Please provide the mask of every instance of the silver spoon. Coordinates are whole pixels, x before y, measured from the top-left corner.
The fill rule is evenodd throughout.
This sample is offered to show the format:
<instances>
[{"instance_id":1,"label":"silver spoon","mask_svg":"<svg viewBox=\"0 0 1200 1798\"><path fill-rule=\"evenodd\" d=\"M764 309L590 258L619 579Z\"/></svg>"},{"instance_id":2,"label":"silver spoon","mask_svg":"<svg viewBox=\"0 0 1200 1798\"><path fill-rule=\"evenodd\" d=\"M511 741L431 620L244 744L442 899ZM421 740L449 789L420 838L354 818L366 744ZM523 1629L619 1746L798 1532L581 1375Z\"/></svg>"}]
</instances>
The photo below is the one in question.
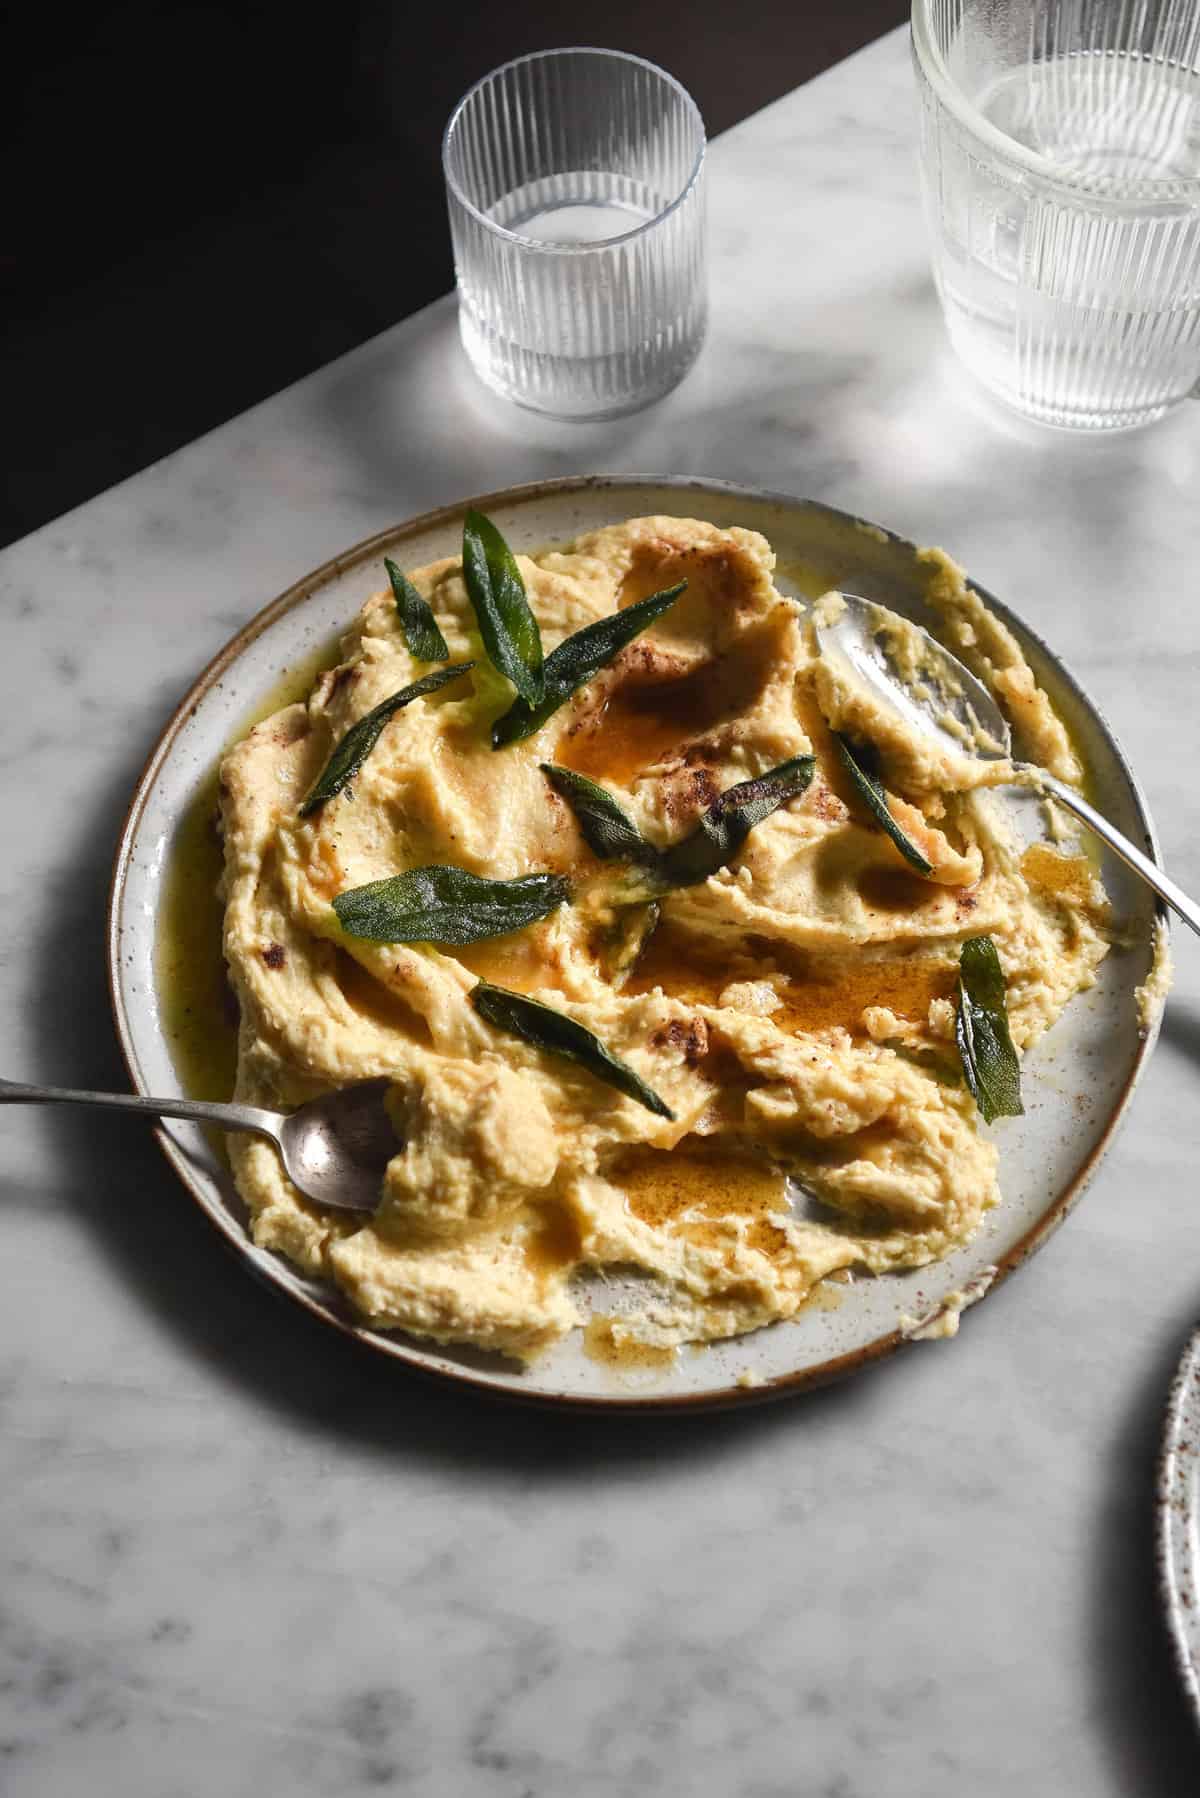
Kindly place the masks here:
<instances>
[{"instance_id":1,"label":"silver spoon","mask_svg":"<svg viewBox=\"0 0 1200 1798\"><path fill-rule=\"evenodd\" d=\"M287 1176L301 1193L319 1205L350 1211L374 1211L380 1200L384 1169L401 1147L383 1101L392 1081L375 1077L312 1100L289 1115L241 1104L228 1104L105 1093L20 1084L0 1079L0 1103L76 1103L155 1117L172 1117L261 1136L277 1147Z\"/></svg>"},{"instance_id":2,"label":"silver spoon","mask_svg":"<svg viewBox=\"0 0 1200 1798\"><path fill-rule=\"evenodd\" d=\"M962 755L998 760L1011 759L1011 738L1008 724L991 694L964 665L925 631L921 631L928 655L921 677L933 688L928 697L916 693L891 666L878 635L877 608L864 598L842 593L846 609L832 624L816 627L820 653L834 671L867 688L904 721ZM1038 786L1080 819L1193 929L1200 935L1200 908L1161 869L1075 791L1041 769L1014 762L1017 771L1034 777ZM938 723L937 712L950 713L971 733L970 745Z\"/></svg>"}]
</instances>

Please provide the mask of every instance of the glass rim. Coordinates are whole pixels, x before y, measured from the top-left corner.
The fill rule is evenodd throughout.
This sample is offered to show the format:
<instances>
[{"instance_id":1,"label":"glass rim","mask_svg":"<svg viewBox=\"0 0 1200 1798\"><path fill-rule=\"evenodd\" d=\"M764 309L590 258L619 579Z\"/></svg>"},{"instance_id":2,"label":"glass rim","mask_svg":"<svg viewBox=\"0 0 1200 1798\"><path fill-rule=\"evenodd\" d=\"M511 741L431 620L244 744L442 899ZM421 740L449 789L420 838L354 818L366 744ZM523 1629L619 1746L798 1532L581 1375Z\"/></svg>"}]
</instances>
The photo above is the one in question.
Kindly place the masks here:
<instances>
[{"instance_id":1,"label":"glass rim","mask_svg":"<svg viewBox=\"0 0 1200 1798\"><path fill-rule=\"evenodd\" d=\"M697 187L705 162L708 143L703 117L694 98L677 78L653 62L632 53L590 45L570 45L533 52L509 59L478 78L456 103L444 129L442 139L442 171L447 188L464 210L494 236L535 252L580 255L605 250L639 237L658 227L684 203ZM510 70L526 64L566 56L588 56L630 64L650 71L681 97L698 127L700 142L694 162L679 192L657 213L625 231L600 239L584 242L568 239L536 239L497 223L471 200L449 166L451 138L457 123L472 99L487 85Z\"/></svg>"},{"instance_id":2,"label":"glass rim","mask_svg":"<svg viewBox=\"0 0 1200 1798\"><path fill-rule=\"evenodd\" d=\"M1105 210L1119 210L1135 203L1142 211L1175 213L1200 207L1200 177L1176 176L1166 178L1130 177L1118 185L1096 185L1085 177L1070 174L1046 155L1021 143L996 127L974 106L951 75L928 26L929 0L913 0L911 15L911 38L916 61L938 98L964 128L1001 157L1078 198Z\"/></svg>"}]
</instances>

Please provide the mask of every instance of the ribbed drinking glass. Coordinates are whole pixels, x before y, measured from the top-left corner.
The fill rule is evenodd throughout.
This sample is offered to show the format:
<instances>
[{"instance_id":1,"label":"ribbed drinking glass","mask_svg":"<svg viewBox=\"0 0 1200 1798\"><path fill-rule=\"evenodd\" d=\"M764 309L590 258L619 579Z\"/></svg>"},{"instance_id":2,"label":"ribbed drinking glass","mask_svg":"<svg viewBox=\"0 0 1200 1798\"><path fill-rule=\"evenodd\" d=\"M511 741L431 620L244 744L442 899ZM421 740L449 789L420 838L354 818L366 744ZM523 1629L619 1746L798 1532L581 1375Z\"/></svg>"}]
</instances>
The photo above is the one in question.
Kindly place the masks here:
<instances>
[{"instance_id":1,"label":"ribbed drinking glass","mask_svg":"<svg viewBox=\"0 0 1200 1798\"><path fill-rule=\"evenodd\" d=\"M707 320L703 121L695 104L674 78L637 56L574 47L522 57L485 76L459 103L445 131L443 155L459 296L461 338L474 369L493 390L533 410L577 420L630 412L663 396L680 381L700 351Z\"/></svg>"},{"instance_id":2,"label":"ribbed drinking glass","mask_svg":"<svg viewBox=\"0 0 1200 1798\"><path fill-rule=\"evenodd\" d=\"M936 278L951 339L961 358L991 390L1022 412L1047 423L1093 430L1118 429L1151 421L1188 396L1200 379L1200 0L914 0L913 43L921 97L921 156Z\"/></svg>"}]
</instances>

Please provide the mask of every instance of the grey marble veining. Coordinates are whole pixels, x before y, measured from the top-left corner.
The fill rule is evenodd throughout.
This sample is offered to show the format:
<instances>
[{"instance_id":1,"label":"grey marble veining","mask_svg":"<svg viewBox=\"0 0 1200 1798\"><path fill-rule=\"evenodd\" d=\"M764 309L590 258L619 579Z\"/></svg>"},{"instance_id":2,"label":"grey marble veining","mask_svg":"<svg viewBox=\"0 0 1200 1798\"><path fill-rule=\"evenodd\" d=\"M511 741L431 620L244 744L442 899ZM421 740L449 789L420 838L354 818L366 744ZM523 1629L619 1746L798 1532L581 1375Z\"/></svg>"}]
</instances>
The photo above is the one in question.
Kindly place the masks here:
<instances>
[{"instance_id":1,"label":"grey marble veining","mask_svg":"<svg viewBox=\"0 0 1200 1798\"><path fill-rule=\"evenodd\" d=\"M1200 1079L1200 956L1178 931L1179 988L1132 1118L1080 1210L1033 1264L967 1317L957 1342L930 1345L841 1388L754 1413L657 1421L542 1416L477 1402L362 1359L252 1284L177 1188L149 1139L107 1119L7 1110L0 1118L4 1294L0 1336L0 1791L28 1798L120 1791L127 1798L221 1798L397 1789L418 1798L597 1798L638 1793L753 1798L1026 1798L1059 1792L1173 1798L1200 1790L1200 1755L1176 1690L1155 1604L1150 1513L1154 1451L1170 1370L1200 1307L1196 1096ZM0 759L7 813L0 873L0 1071L82 1084L124 1083L108 1017L101 941L108 863L129 790L160 725L199 667L250 614L312 566L390 521L466 494L568 470L691 471L813 495L947 547L1048 635L1106 710L1143 777L1176 878L1200 890L1200 812L1194 776L1200 609L1196 546L1200 431L1191 408L1143 435L1090 444L1032 430L997 414L950 364L931 288L918 208L908 44L897 33L723 137L712 150L713 335L696 371L664 405L615 426L559 427L503 407L473 383L444 301L0 557Z\"/></svg>"}]
</instances>

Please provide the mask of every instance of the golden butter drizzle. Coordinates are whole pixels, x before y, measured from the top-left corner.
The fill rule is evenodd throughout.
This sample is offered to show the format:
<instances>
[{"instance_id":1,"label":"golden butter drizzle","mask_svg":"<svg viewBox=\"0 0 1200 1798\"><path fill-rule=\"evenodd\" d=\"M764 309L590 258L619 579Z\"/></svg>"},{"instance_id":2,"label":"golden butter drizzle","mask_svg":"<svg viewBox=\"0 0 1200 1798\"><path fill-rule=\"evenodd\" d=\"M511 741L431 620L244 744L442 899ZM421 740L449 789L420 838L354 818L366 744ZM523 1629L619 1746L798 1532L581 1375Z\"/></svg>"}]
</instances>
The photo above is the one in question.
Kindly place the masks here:
<instances>
[{"instance_id":1,"label":"golden butter drizzle","mask_svg":"<svg viewBox=\"0 0 1200 1798\"><path fill-rule=\"evenodd\" d=\"M1087 855L1067 855L1042 842L1035 842L1024 851L1020 863L1021 872L1030 885L1047 894L1084 907L1094 904L1095 867Z\"/></svg>"},{"instance_id":2,"label":"golden butter drizzle","mask_svg":"<svg viewBox=\"0 0 1200 1798\"><path fill-rule=\"evenodd\" d=\"M821 965L815 958L807 963L797 951L790 957L780 945L764 943L762 959L777 968L783 977L773 982L781 1002L768 1019L785 1033L800 1034L842 1027L852 1034L864 1035L863 1012L867 1007L882 1006L914 1024L925 1023L932 1000L951 996L957 973L953 963L919 955ZM661 926L644 949L623 991L630 994L646 993L656 988L685 1003L718 1006L723 990L733 981L762 978L764 970L748 960L744 967L717 958L697 935L668 925Z\"/></svg>"},{"instance_id":3,"label":"golden butter drizzle","mask_svg":"<svg viewBox=\"0 0 1200 1798\"><path fill-rule=\"evenodd\" d=\"M617 1370L666 1370L673 1366L678 1358L675 1346L654 1344L616 1333L614 1316L600 1314L593 1316L584 1328L582 1340L584 1352L588 1358Z\"/></svg>"},{"instance_id":4,"label":"golden butter drizzle","mask_svg":"<svg viewBox=\"0 0 1200 1798\"><path fill-rule=\"evenodd\" d=\"M672 750L704 733L719 722L736 715L738 696L721 691L719 666L709 662L693 672L672 680L622 683L598 705L570 724L558 743L556 753L559 763L587 776L628 786L639 773L665 758Z\"/></svg>"},{"instance_id":5,"label":"golden butter drizzle","mask_svg":"<svg viewBox=\"0 0 1200 1798\"><path fill-rule=\"evenodd\" d=\"M218 768L209 770L181 819L168 850L156 927L155 982L163 1030L183 1092L194 1099L228 1101L234 1090L237 1056L237 1008L227 978L222 946L222 906L216 892L223 870L223 853L218 831ZM233 728L227 741L231 748L257 723L307 696L320 672L336 663L339 645L326 641L286 672Z\"/></svg>"},{"instance_id":6,"label":"golden butter drizzle","mask_svg":"<svg viewBox=\"0 0 1200 1798\"><path fill-rule=\"evenodd\" d=\"M728 1240L729 1223L745 1220L747 1245L770 1255L787 1245L787 1234L771 1219L789 1214L785 1174L766 1163L735 1155L679 1147L670 1151L639 1148L626 1152L607 1173L607 1179L623 1193L629 1210L636 1218L656 1229L668 1229L701 1247L720 1249Z\"/></svg>"},{"instance_id":7,"label":"golden butter drizzle","mask_svg":"<svg viewBox=\"0 0 1200 1798\"><path fill-rule=\"evenodd\" d=\"M568 1211L561 1204L549 1203L542 1207L535 1227L523 1243L526 1265L539 1281L545 1283L575 1267L580 1260L581 1244L577 1226Z\"/></svg>"},{"instance_id":8,"label":"golden butter drizzle","mask_svg":"<svg viewBox=\"0 0 1200 1798\"><path fill-rule=\"evenodd\" d=\"M481 979L516 992L527 993L543 987L557 987L559 983L556 971L545 954L545 933L535 926L516 934L483 940L454 950L454 957L469 971Z\"/></svg>"},{"instance_id":9,"label":"golden butter drizzle","mask_svg":"<svg viewBox=\"0 0 1200 1798\"><path fill-rule=\"evenodd\" d=\"M222 948L222 907L216 892L223 868L223 852L217 830L217 776L215 770L206 777L175 832L164 873L155 950L155 983L163 1029L183 1091L193 1099L227 1101L234 1091L237 1056L236 1003L228 983Z\"/></svg>"}]
</instances>

